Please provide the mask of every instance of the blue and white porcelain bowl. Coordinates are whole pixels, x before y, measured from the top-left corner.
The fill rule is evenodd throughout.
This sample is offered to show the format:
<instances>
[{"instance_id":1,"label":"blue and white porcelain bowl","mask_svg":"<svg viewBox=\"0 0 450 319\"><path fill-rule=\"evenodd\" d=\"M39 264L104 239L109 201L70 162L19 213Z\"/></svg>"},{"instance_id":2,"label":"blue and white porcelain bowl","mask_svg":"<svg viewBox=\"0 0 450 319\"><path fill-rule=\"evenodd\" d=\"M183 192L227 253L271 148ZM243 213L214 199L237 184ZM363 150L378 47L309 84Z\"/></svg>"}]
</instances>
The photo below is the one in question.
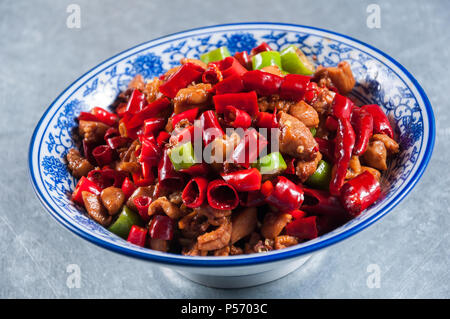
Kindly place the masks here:
<instances>
[{"instance_id":1,"label":"blue and white porcelain bowl","mask_svg":"<svg viewBox=\"0 0 450 319\"><path fill-rule=\"evenodd\" d=\"M52 103L38 123L30 142L29 155L29 166L32 183L41 202L51 215L72 232L100 246L122 254L147 260L176 270L193 280L210 286L223 287L241 287L259 284L279 278L299 267L315 252L351 236L367 227L393 209L411 190L421 177L431 157L435 136L435 123L431 105L423 90L411 74L396 61L379 50L352 38L329 31L303 26L274 23L241 23L201 28L174 34L144 43L121 53L103 62L82 76L72 84ZM148 79L161 74L177 64L182 57L198 58L200 54L221 46L227 46L232 54L245 50L249 50L264 41L277 51L290 44L298 45L309 57L315 56L317 64L332 66L344 60L349 62L357 82L352 95L363 104L374 103L381 105L387 113L401 147L401 152L391 163L382 180L383 197L367 211L339 228L316 239L281 250L258 254L224 257L192 257L159 252L133 245L113 234L92 220L71 202L70 195L77 181L69 174L64 157L67 151L75 145L70 132L76 124L74 120L81 111L89 111L93 106L108 107L119 93L137 73Z\"/></svg>"}]
</instances>

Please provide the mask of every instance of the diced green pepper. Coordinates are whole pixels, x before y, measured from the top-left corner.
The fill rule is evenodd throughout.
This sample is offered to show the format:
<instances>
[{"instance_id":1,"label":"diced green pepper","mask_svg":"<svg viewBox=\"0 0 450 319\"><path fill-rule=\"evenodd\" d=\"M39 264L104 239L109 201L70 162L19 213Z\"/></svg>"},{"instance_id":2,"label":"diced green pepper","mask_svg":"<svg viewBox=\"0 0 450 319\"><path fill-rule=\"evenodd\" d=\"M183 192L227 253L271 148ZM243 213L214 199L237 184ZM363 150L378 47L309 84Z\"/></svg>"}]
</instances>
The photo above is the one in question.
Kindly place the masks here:
<instances>
[{"instance_id":1,"label":"diced green pepper","mask_svg":"<svg viewBox=\"0 0 450 319\"><path fill-rule=\"evenodd\" d=\"M330 182L331 178L332 166L324 160L320 160L322 161L319 161L318 165L314 174L310 176L306 182L306 184L312 187L318 188L320 189L327 190L329 187Z\"/></svg>"},{"instance_id":2,"label":"diced green pepper","mask_svg":"<svg viewBox=\"0 0 450 319\"><path fill-rule=\"evenodd\" d=\"M282 156L280 152L273 152L259 159L253 166L257 168L260 172L262 174L274 174L279 173L287 169L287 165Z\"/></svg>"},{"instance_id":3,"label":"diced green pepper","mask_svg":"<svg viewBox=\"0 0 450 319\"><path fill-rule=\"evenodd\" d=\"M300 49L294 45L290 45L281 51L281 62L283 70L290 73L297 74L306 75L310 75L314 73L315 69L314 65L308 59Z\"/></svg>"},{"instance_id":4,"label":"diced green pepper","mask_svg":"<svg viewBox=\"0 0 450 319\"><path fill-rule=\"evenodd\" d=\"M183 169L187 169L196 164L196 160L194 151L192 143L190 142L174 147L169 153L169 157L176 171Z\"/></svg>"},{"instance_id":5,"label":"diced green pepper","mask_svg":"<svg viewBox=\"0 0 450 319\"><path fill-rule=\"evenodd\" d=\"M130 230L133 225L143 226L143 223L139 215L126 206L124 204L122 211L119 216L115 221L108 229L115 234L125 239L128 237Z\"/></svg>"},{"instance_id":6,"label":"diced green pepper","mask_svg":"<svg viewBox=\"0 0 450 319\"><path fill-rule=\"evenodd\" d=\"M224 59L227 57L231 56L231 55L227 47L224 46L206 53L200 56L200 60L207 64L211 62L219 61Z\"/></svg>"},{"instance_id":7,"label":"diced green pepper","mask_svg":"<svg viewBox=\"0 0 450 319\"><path fill-rule=\"evenodd\" d=\"M278 66L282 71L282 67L280 53L277 51L264 51L252 57L252 60L253 70L258 70L270 65Z\"/></svg>"},{"instance_id":8,"label":"diced green pepper","mask_svg":"<svg viewBox=\"0 0 450 319\"><path fill-rule=\"evenodd\" d=\"M315 137L317 131L315 127L311 127L313 128L310 128L311 134L312 132L313 137Z\"/></svg>"}]
</instances>

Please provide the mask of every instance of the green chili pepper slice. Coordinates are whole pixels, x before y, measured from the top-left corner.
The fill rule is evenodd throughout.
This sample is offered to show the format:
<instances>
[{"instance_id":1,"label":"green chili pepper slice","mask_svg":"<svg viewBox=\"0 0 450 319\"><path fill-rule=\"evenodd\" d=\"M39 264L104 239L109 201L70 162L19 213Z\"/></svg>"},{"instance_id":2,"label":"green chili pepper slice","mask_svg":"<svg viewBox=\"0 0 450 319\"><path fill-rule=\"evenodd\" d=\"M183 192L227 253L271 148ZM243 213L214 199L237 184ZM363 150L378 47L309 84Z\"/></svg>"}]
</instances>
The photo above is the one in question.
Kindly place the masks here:
<instances>
[{"instance_id":1,"label":"green chili pepper slice","mask_svg":"<svg viewBox=\"0 0 450 319\"><path fill-rule=\"evenodd\" d=\"M318 165L314 174L310 176L306 182L306 184L312 187L321 189L326 190L330 187L329 186L331 178L332 166L327 162L323 160L319 161Z\"/></svg>"},{"instance_id":2,"label":"green chili pepper slice","mask_svg":"<svg viewBox=\"0 0 450 319\"><path fill-rule=\"evenodd\" d=\"M290 73L297 74L306 75L310 75L314 73L315 69L314 65L308 59L300 49L294 45L290 45L281 51L281 62L283 70Z\"/></svg>"},{"instance_id":3,"label":"green chili pepper slice","mask_svg":"<svg viewBox=\"0 0 450 319\"><path fill-rule=\"evenodd\" d=\"M310 128L310 130L314 138L316 135L317 131L315 127L311 127L313 128Z\"/></svg>"},{"instance_id":4,"label":"green chili pepper slice","mask_svg":"<svg viewBox=\"0 0 450 319\"><path fill-rule=\"evenodd\" d=\"M181 145L177 146L170 150L169 157L173 165L175 170L178 171L182 169L187 169L197 163L196 160L193 146L191 142L188 142Z\"/></svg>"},{"instance_id":5,"label":"green chili pepper slice","mask_svg":"<svg viewBox=\"0 0 450 319\"><path fill-rule=\"evenodd\" d=\"M287 169L287 165L282 156L280 152L273 152L259 159L253 166L257 168L260 172L262 174L274 174L279 173Z\"/></svg>"},{"instance_id":6,"label":"green chili pepper slice","mask_svg":"<svg viewBox=\"0 0 450 319\"><path fill-rule=\"evenodd\" d=\"M282 71L282 66L280 53L277 51L264 51L260 53L253 56L252 59L253 70L258 70L264 68L264 67L273 65L278 66Z\"/></svg>"},{"instance_id":7,"label":"green chili pepper slice","mask_svg":"<svg viewBox=\"0 0 450 319\"><path fill-rule=\"evenodd\" d=\"M139 215L129 208L124 205L122 211L119 216L115 221L115 222L107 229L120 237L125 239L128 237L131 227L134 225L142 226L143 223Z\"/></svg>"},{"instance_id":8,"label":"green chili pepper slice","mask_svg":"<svg viewBox=\"0 0 450 319\"><path fill-rule=\"evenodd\" d=\"M211 62L219 61L224 59L227 57L231 56L230 52L226 46L223 46L219 48L206 53L200 56L200 60L207 64Z\"/></svg>"}]
</instances>

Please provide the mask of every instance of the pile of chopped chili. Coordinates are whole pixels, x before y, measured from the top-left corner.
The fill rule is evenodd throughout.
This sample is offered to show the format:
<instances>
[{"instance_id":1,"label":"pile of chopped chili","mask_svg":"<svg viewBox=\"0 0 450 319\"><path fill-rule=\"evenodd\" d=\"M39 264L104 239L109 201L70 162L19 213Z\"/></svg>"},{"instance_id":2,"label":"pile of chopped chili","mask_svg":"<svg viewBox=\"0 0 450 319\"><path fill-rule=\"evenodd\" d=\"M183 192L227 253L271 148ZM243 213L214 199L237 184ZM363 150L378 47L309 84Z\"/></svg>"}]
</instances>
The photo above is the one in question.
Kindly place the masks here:
<instances>
[{"instance_id":1,"label":"pile of chopped chili","mask_svg":"<svg viewBox=\"0 0 450 319\"><path fill-rule=\"evenodd\" d=\"M388 157L399 152L389 120L378 104L358 106L348 96L356 82L349 65L345 60L334 67L317 67L295 46L290 46L279 52L262 43L249 52L239 52L232 57L225 46L202 55L199 59L181 58L180 65L153 79L144 79L138 74L107 110L97 107L78 116L78 132L82 145L79 150L71 149L67 155L69 169L79 181L72 195L73 202L84 207L90 217L117 235L134 244L156 250L195 256L223 256L263 252L287 247L315 238L340 226L361 213L379 198L381 173L388 169Z\"/></svg>"}]
</instances>

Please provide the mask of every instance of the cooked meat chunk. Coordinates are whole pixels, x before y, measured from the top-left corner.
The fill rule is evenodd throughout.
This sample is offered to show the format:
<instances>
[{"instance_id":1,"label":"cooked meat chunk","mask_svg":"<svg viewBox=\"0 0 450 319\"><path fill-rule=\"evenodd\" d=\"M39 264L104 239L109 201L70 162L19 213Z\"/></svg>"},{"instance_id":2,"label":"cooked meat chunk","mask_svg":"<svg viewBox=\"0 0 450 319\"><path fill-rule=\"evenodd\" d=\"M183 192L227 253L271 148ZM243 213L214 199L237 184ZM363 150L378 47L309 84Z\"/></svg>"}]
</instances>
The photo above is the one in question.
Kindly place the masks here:
<instances>
[{"instance_id":1,"label":"cooked meat chunk","mask_svg":"<svg viewBox=\"0 0 450 319\"><path fill-rule=\"evenodd\" d=\"M237 247L233 245L231 245L230 248L230 255L240 255L244 253L243 249L239 247Z\"/></svg>"},{"instance_id":2,"label":"cooked meat chunk","mask_svg":"<svg viewBox=\"0 0 450 319\"><path fill-rule=\"evenodd\" d=\"M387 170L387 166L386 162L387 154L386 148L383 142L375 140L370 142L365 152L362 157L365 163L369 166L377 169L383 171Z\"/></svg>"},{"instance_id":3,"label":"cooked meat chunk","mask_svg":"<svg viewBox=\"0 0 450 319\"><path fill-rule=\"evenodd\" d=\"M126 203L126 207L127 206L131 209L137 211L137 209L134 203L134 199L141 196L147 196L153 199L155 188L154 186L147 186L145 187L138 187L128 199Z\"/></svg>"},{"instance_id":4,"label":"cooked meat chunk","mask_svg":"<svg viewBox=\"0 0 450 319\"><path fill-rule=\"evenodd\" d=\"M313 175L317 168L318 163L319 163L322 158L322 154L320 152L316 152L315 158L309 161L299 160L296 165L296 174L300 179L302 183L306 181L311 175Z\"/></svg>"},{"instance_id":5,"label":"cooked meat chunk","mask_svg":"<svg viewBox=\"0 0 450 319\"><path fill-rule=\"evenodd\" d=\"M79 133L80 135L86 142L91 143L102 143L103 141L104 136L106 132L110 127L107 125L103 123L94 121L86 121L82 120L80 121L79 122Z\"/></svg>"},{"instance_id":6,"label":"cooked meat chunk","mask_svg":"<svg viewBox=\"0 0 450 319\"><path fill-rule=\"evenodd\" d=\"M349 164L349 168L347 169L347 173L345 179L351 179L357 176L361 173L362 173L362 170L359 158L358 156L353 155L350 160Z\"/></svg>"},{"instance_id":7,"label":"cooked meat chunk","mask_svg":"<svg viewBox=\"0 0 450 319\"><path fill-rule=\"evenodd\" d=\"M278 250L278 249L282 249L288 247L298 244L298 240L296 237L287 235L283 235L281 236L277 236L275 239L274 244L274 248Z\"/></svg>"},{"instance_id":8,"label":"cooked meat chunk","mask_svg":"<svg viewBox=\"0 0 450 319\"><path fill-rule=\"evenodd\" d=\"M187 58L182 58L180 61L181 64L183 65L187 63L192 63L197 65L201 67L206 70L207 68L207 64L206 64L202 61L197 59Z\"/></svg>"},{"instance_id":9,"label":"cooked meat chunk","mask_svg":"<svg viewBox=\"0 0 450 319\"><path fill-rule=\"evenodd\" d=\"M183 256L184 255L191 256L207 256L208 252L207 250L200 250L198 247L198 243L195 243L194 245L189 248L184 247L182 251Z\"/></svg>"},{"instance_id":10,"label":"cooked meat chunk","mask_svg":"<svg viewBox=\"0 0 450 319\"><path fill-rule=\"evenodd\" d=\"M272 95L274 96L266 97L259 97L258 100L259 110L262 112L273 112L274 110L287 112L288 111L290 107L294 102L283 100L277 95Z\"/></svg>"},{"instance_id":11,"label":"cooked meat chunk","mask_svg":"<svg viewBox=\"0 0 450 319\"><path fill-rule=\"evenodd\" d=\"M210 143L211 147L211 161L213 164L216 163L221 167L233 151L240 141L240 136L235 131L229 136L225 135L221 138L217 138Z\"/></svg>"},{"instance_id":12,"label":"cooked meat chunk","mask_svg":"<svg viewBox=\"0 0 450 319\"><path fill-rule=\"evenodd\" d=\"M305 124L308 128L317 127L319 123L319 117L317 111L311 106L302 100L302 101L292 105L289 109L289 114L295 117Z\"/></svg>"},{"instance_id":13,"label":"cooked meat chunk","mask_svg":"<svg viewBox=\"0 0 450 319\"><path fill-rule=\"evenodd\" d=\"M209 205L205 205L194 209L200 216L204 216L208 219L208 223L211 225L215 226L219 226L223 224L232 213L232 211L230 210L221 210L213 208Z\"/></svg>"},{"instance_id":14,"label":"cooked meat chunk","mask_svg":"<svg viewBox=\"0 0 450 319\"><path fill-rule=\"evenodd\" d=\"M326 68L322 67L318 67L313 79L318 80L320 86L324 86L329 87L333 85L337 88L340 94L347 95L353 88L356 82L353 76L349 63L345 61L341 61L337 67L328 67Z\"/></svg>"},{"instance_id":15,"label":"cooked meat chunk","mask_svg":"<svg viewBox=\"0 0 450 319\"><path fill-rule=\"evenodd\" d=\"M149 241L150 247L151 249L163 252L167 252L169 249L169 240L157 239L150 238Z\"/></svg>"},{"instance_id":16,"label":"cooked meat chunk","mask_svg":"<svg viewBox=\"0 0 450 319\"><path fill-rule=\"evenodd\" d=\"M143 91L144 87L145 87L145 83L143 78L142 75L138 74L132 79L128 85L128 88L131 89L136 89L142 91Z\"/></svg>"},{"instance_id":17,"label":"cooked meat chunk","mask_svg":"<svg viewBox=\"0 0 450 319\"><path fill-rule=\"evenodd\" d=\"M182 213L178 206L175 205L168 200L167 197L159 197L159 198L152 202L149 207L148 212L149 216L151 216L157 213L163 213L172 219L176 220L182 217Z\"/></svg>"},{"instance_id":18,"label":"cooked meat chunk","mask_svg":"<svg viewBox=\"0 0 450 319\"><path fill-rule=\"evenodd\" d=\"M293 157L308 161L309 160L314 159L318 150L318 145L309 129L298 119L284 112L278 113L280 130L279 143L280 151Z\"/></svg>"},{"instance_id":19,"label":"cooked meat chunk","mask_svg":"<svg viewBox=\"0 0 450 319\"><path fill-rule=\"evenodd\" d=\"M232 222L231 243L233 244L243 238L249 235L253 232L256 227L257 223L257 210L254 206L243 210L237 213L234 213L232 217Z\"/></svg>"},{"instance_id":20,"label":"cooked meat chunk","mask_svg":"<svg viewBox=\"0 0 450 319\"><path fill-rule=\"evenodd\" d=\"M211 84L200 83L183 89L179 90L177 94L173 100L174 106L174 113L178 114L190 109L198 107L202 107L206 106L211 103L212 92L210 92L211 88Z\"/></svg>"},{"instance_id":21,"label":"cooked meat chunk","mask_svg":"<svg viewBox=\"0 0 450 319\"><path fill-rule=\"evenodd\" d=\"M182 203L182 193L180 190L169 195L169 201L174 204L178 206L180 206Z\"/></svg>"},{"instance_id":22,"label":"cooked meat chunk","mask_svg":"<svg viewBox=\"0 0 450 319\"><path fill-rule=\"evenodd\" d=\"M204 215L199 215L197 211L194 211L180 219L178 223L178 227L181 231L184 237L188 238L193 239L197 238L198 236L206 231L210 225L207 219Z\"/></svg>"},{"instance_id":23,"label":"cooked meat chunk","mask_svg":"<svg viewBox=\"0 0 450 319\"><path fill-rule=\"evenodd\" d=\"M374 134L371 139L371 140L383 142L385 146L387 151L388 151L389 155L395 154L399 152L399 144L391 138L385 134Z\"/></svg>"},{"instance_id":24,"label":"cooked meat chunk","mask_svg":"<svg viewBox=\"0 0 450 319\"><path fill-rule=\"evenodd\" d=\"M315 97L311 102L310 100L310 104L318 113L320 115L326 114L329 110L334 100L335 94L336 93L326 88L319 88L318 91L317 97Z\"/></svg>"},{"instance_id":25,"label":"cooked meat chunk","mask_svg":"<svg viewBox=\"0 0 450 319\"><path fill-rule=\"evenodd\" d=\"M197 244L199 249L208 251L220 249L226 246L230 243L232 229L232 225L230 219L231 218L227 218L225 223L224 223L216 229L210 232L204 234L198 237Z\"/></svg>"},{"instance_id":26,"label":"cooked meat chunk","mask_svg":"<svg viewBox=\"0 0 450 319\"><path fill-rule=\"evenodd\" d=\"M94 169L94 167L88 160L81 156L78 150L74 149L70 149L67 155L68 166L73 176L77 178L81 178L83 176L87 176L87 175L90 171Z\"/></svg>"},{"instance_id":27,"label":"cooked meat chunk","mask_svg":"<svg viewBox=\"0 0 450 319\"><path fill-rule=\"evenodd\" d=\"M261 233L264 238L269 239L275 239L283 230L287 224L291 221L292 217L290 214L284 213L276 213L270 212L265 215L261 229Z\"/></svg>"},{"instance_id":28,"label":"cooked meat chunk","mask_svg":"<svg viewBox=\"0 0 450 319\"><path fill-rule=\"evenodd\" d=\"M102 191L100 195L102 202L104 206L108 211L109 215L114 215L119 212L119 211L123 205L125 200L125 196L123 192L120 188L117 188L112 186L104 189Z\"/></svg>"},{"instance_id":29,"label":"cooked meat chunk","mask_svg":"<svg viewBox=\"0 0 450 319\"><path fill-rule=\"evenodd\" d=\"M110 224L112 220L112 216L109 216L105 208L102 204L99 196L83 190L82 195L82 199L89 216L94 220L106 228Z\"/></svg>"},{"instance_id":30,"label":"cooked meat chunk","mask_svg":"<svg viewBox=\"0 0 450 319\"><path fill-rule=\"evenodd\" d=\"M159 78L155 77L151 80L152 81L147 82L142 90L146 97L148 103L152 103L153 102L159 98L163 95L159 92L159 88L162 82Z\"/></svg>"},{"instance_id":31,"label":"cooked meat chunk","mask_svg":"<svg viewBox=\"0 0 450 319\"><path fill-rule=\"evenodd\" d=\"M214 256L229 256L230 252L230 246L226 246L222 248L214 251Z\"/></svg>"}]
</instances>

